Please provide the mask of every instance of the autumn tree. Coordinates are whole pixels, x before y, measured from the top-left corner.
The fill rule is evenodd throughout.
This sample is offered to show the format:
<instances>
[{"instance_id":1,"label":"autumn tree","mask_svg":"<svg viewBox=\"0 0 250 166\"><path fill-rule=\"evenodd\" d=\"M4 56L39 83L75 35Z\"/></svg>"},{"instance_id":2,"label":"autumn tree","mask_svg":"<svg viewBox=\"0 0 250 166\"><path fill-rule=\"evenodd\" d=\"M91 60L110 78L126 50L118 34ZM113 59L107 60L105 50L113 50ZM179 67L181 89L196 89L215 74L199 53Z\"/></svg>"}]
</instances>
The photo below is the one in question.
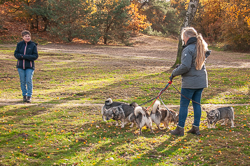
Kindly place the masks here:
<instances>
[{"instance_id":1,"label":"autumn tree","mask_svg":"<svg viewBox=\"0 0 250 166\"><path fill-rule=\"evenodd\" d=\"M211 43L215 44L219 42L226 45L225 49L245 51L249 50L250 46L249 39L249 30L250 1L246 0L202 0L197 14L193 22L196 29L202 33L206 40L207 40Z\"/></svg>"},{"instance_id":2,"label":"autumn tree","mask_svg":"<svg viewBox=\"0 0 250 166\"><path fill-rule=\"evenodd\" d=\"M115 41L119 40L126 44L129 44L127 39L129 38L131 32L137 32L141 30L146 28L150 24L146 22L146 17L138 12L138 7L136 4L132 3L128 0L101 0L96 2L95 3L95 8L92 13L89 22L87 29L88 36L86 35L92 43L96 43L102 39L104 44L108 44L108 41Z\"/></svg>"},{"instance_id":3,"label":"autumn tree","mask_svg":"<svg viewBox=\"0 0 250 166\"><path fill-rule=\"evenodd\" d=\"M132 3L126 8L130 9L128 11L128 13L130 17L130 19L128 21L128 25L127 29L130 30L132 30L134 32L138 32L145 29L149 26L151 25L147 20L147 19L146 15L141 14L139 11L139 7L138 3Z\"/></svg>"},{"instance_id":4,"label":"autumn tree","mask_svg":"<svg viewBox=\"0 0 250 166\"><path fill-rule=\"evenodd\" d=\"M225 44L228 44L231 49L241 51L250 51L250 1L248 0L231 0L230 2L226 3L226 5L224 8L225 15L223 16L222 33L222 34Z\"/></svg>"},{"instance_id":5,"label":"autumn tree","mask_svg":"<svg viewBox=\"0 0 250 166\"><path fill-rule=\"evenodd\" d=\"M48 0L48 11L47 16L50 20L50 26L48 31L53 35L57 36L66 41L71 42L73 38L80 37L83 33L84 35L84 26L86 25L88 14L91 13L91 7L90 9L88 0L60 0L60 3L58 3L58 0Z\"/></svg>"},{"instance_id":6,"label":"autumn tree","mask_svg":"<svg viewBox=\"0 0 250 166\"><path fill-rule=\"evenodd\" d=\"M90 22L91 28L97 34L99 38L98 39L102 38L105 45L106 44L107 44L109 39L110 40L115 40L119 39L123 41L127 39L129 34L126 29L128 25L129 16L128 11L130 9L126 8L131 4L128 0L101 0L95 3L96 7L96 11L92 14Z\"/></svg>"},{"instance_id":7,"label":"autumn tree","mask_svg":"<svg viewBox=\"0 0 250 166\"><path fill-rule=\"evenodd\" d=\"M49 25L51 16L50 17L51 12L49 6L50 2L49 2L46 0L36 0L36 1L31 2L28 4L24 4L24 8L26 11L26 13L29 13L31 29L37 29L37 31L41 30L42 31L46 31ZM39 27L41 28L43 29L39 29Z\"/></svg>"},{"instance_id":8,"label":"autumn tree","mask_svg":"<svg viewBox=\"0 0 250 166\"><path fill-rule=\"evenodd\" d=\"M148 21L151 25L152 30L155 31L160 32L163 34L169 35L178 36L179 30L178 30L181 24L181 20L179 16L180 16L177 9L172 6L170 2L155 0L150 0L146 1L139 1L142 3L140 3L137 1L140 10L139 13L146 15Z\"/></svg>"},{"instance_id":9,"label":"autumn tree","mask_svg":"<svg viewBox=\"0 0 250 166\"><path fill-rule=\"evenodd\" d=\"M4 8L3 7L4 5L0 3L0 7L2 8L0 14L0 34L3 33L5 28L4 27L4 17L6 17L6 12Z\"/></svg>"},{"instance_id":10,"label":"autumn tree","mask_svg":"<svg viewBox=\"0 0 250 166\"><path fill-rule=\"evenodd\" d=\"M170 31L173 31L170 33L179 33L175 31L175 30L176 29L171 27L175 27L176 23L180 22L179 21L176 16L177 16L175 13L176 10L170 7L170 3L169 2L159 1L152 1L150 5L145 10L146 16L147 14L148 21L152 24L151 27L155 30L164 34L167 34L169 30Z\"/></svg>"},{"instance_id":11,"label":"autumn tree","mask_svg":"<svg viewBox=\"0 0 250 166\"><path fill-rule=\"evenodd\" d=\"M225 4L226 3L221 0L212 0L208 1L202 1L199 5L197 13L193 21L193 25L197 30L197 31L201 32L206 39L211 43L215 41L221 41L222 37L222 29L221 29L223 21L224 14L225 14L223 9Z\"/></svg>"}]
</instances>

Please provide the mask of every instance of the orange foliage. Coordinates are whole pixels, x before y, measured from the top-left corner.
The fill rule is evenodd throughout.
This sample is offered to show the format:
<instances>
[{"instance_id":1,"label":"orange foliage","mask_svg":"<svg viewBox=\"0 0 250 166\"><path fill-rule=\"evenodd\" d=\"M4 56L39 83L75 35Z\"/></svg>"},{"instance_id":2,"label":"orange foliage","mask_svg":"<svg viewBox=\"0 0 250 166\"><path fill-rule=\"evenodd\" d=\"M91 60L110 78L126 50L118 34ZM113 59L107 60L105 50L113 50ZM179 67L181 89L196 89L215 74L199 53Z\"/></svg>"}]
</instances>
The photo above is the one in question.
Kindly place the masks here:
<instances>
[{"instance_id":1,"label":"orange foliage","mask_svg":"<svg viewBox=\"0 0 250 166\"><path fill-rule=\"evenodd\" d=\"M187 10L188 6L188 3L190 3L185 0L170 0L171 4L171 6L175 8L175 10L176 8L178 12L177 13L179 14L184 11Z\"/></svg>"},{"instance_id":2,"label":"orange foliage","mask_svg":"<svg viewBox=\"0 0 250 166\"><path fill-rule=\"evenodd\" d=\"M129 23L127 24L129 24L128 29L133 30L135 32L137 32L141 30L145 29L149 26L151 25L151 24L147 22L147 19L145 15L139 13L138 4L131 3L129 7L128 5L129 12L128 12L131 17L131 20L127 22Z\"/></svg>"},{"instance_id":3,"label":"orange foliage","mask_svg":"<svg viewBox=\"0 0 250 166\"><path fill-rule=\"evenodd\" d=\"M227 4L224 10L225 11L224 20L222 28L223 32L223 36L225 36L227 40L226 40L228 44L232 44L235 45L237 50L246 49L250 50L249 48L250 44L250 4L249 0L231 0L231 2Z\"/></svg>"},{"instance_id":4,"label":"orange foliage","mask_svg":"<svg viewBox=\"0 0 250 166\"><path fill-rule=\"evenodd\" d=\"M198 13L196 18L195 25L198 31L202 32L204 36L211 40L209 42L216 41L221 41L234 47L231 49L242 50L247 50L250 44L250 1L248 0L205 0L200 2L202 2L201 7Z\"/></svg>"}]
</instances>

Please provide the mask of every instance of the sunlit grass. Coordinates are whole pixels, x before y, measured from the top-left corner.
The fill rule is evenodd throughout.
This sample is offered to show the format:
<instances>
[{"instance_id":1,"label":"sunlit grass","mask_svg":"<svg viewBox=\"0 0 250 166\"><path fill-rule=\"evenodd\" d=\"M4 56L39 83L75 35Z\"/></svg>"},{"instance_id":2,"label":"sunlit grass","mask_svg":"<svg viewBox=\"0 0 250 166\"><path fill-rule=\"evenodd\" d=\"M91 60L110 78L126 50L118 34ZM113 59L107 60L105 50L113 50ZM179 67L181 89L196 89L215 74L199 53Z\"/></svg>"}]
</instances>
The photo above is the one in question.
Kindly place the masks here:
<instances>
[{"instance_id":1,"label":"sunlit grass","mask_svg":"<svg viewBox=\"0 0 250 166\"><path fill-rule=\"evenodd\" d=\"M191 134L186 134L182 137L171 136L168 129L160 131L153 125L155 134L151 134L149 129L143 128L143 136L138 136L138 128L129 128L128 124L124 129L115 126L113 121L103 122L100 115L101 105L107 97L111 97L116 101L123 101L128 103L135 101L140 104L158 95L161 89L167 84L171 71L165 71L165 66L152 67L145 65L154 60L134 58L114 57L103 55L91 55L42 53L36 63L36 68L34 78L34 92L32 104L23 104L18 75L15 65L16 64L12 51L7 51L4 59L0 59L1 67L0 94L2 99L6 99L11 102L0 107L0 165L87 165L206 165L247 165L250 161L249 146L244 146L250 143L249 131L250 111L249 106L234 107L235 111L235 128L230 128L230 124L222 126L218 122L215 129L208 129L206 122L206 112L202 111L201 123L200 127L202 136L195 136ZM250 103L249 94L249 68L230 69L208 68L209 88L204 89L202 104L245 104ZM171 85L162 95L165 104L174 104L179 105L179 95ZM193 121L193 112L191 106L186 124L185 131L189 130ZM181 90L181 77L175 77L173 83L177 88ZM172 123L170 129L176 128ZM208 105L205 110L211 110Z\"/></svg>"},{"instance_id":2,"label":"sunlit grass","mask_svg":"<svg viewBox=\"0 0 250 166\"><path fill-rule=\"evenodd\" d=\"M116 127L109 122L102 122L100 118L99 111L100 107L72 106L56 107L48 106L44 107L40 106L27 106L19 105L17 106L7 106L3 107L0 113L2 126L0 129L0 152L4 155L1 160L3 164L18 164L40 165L60 165L64 163L71 165L77 163L84 165L96 164L105 165L105 163L114 164L118 163L122 165L135 165L140 163L146 165L156 164L163 165L167 163L171 165L176 165L184 164L188 165L199 164L207 164L212 165L219 162L227 164L226 159L231 155L230 159L231 165L249 162L249 147L244 145L250 142L248 135L249 127L247 123L249 120L249 107L235 107L235 120L236 128L230 128L230 125L224 126L217 124L215 129L206 129L205 112L202 113L201 130L202 136L198 137L186 133L184 137L179 137L171 136L168 130L159 131L154 124L155 134L151 134L148 129L144 128L142 137L137 135L139 129L133 128L131 129L127 126L123 129ZM193 114L191 111L187 120L189 125L192 120ZM233 151L240 149L240 153L234 155ZM186 131L192 126L187 125Z\"/></svg>"}]
</instances>

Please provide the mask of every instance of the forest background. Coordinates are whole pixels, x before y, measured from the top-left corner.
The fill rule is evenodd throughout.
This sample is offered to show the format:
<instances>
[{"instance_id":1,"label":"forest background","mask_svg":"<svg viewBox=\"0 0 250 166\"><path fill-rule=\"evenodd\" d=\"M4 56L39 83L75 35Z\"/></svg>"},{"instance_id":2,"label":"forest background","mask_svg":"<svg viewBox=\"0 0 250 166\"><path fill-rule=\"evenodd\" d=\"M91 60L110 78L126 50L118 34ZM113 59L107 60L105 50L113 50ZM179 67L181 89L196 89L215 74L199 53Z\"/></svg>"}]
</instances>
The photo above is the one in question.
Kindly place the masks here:
<instances>
[{"instance_id":1,"label":"forest background","mask_svg":"<svg viewBox=\"0 0 250 166\"><path fill-rule=\"evenodd\" d=\"M20 40L20 33L23 29L27 29L31 31L33 35L33 40L39 43L46 42L78 42L94 44L118 44L133 45L129 41L130 37L140 32L150 35L155 35L175 38L177 39L180 32L180 28L182 24L189 1L185 0L172 0L168 1L152 0L59 0L0 0L0 6L1 10L0 15L0 43L15 43ZM220 47L225 50L246 51L250 50L250 0L200 0L199 6L192 24L204 37L207 42L211 45Z\"/></svg>"}]
</instances>

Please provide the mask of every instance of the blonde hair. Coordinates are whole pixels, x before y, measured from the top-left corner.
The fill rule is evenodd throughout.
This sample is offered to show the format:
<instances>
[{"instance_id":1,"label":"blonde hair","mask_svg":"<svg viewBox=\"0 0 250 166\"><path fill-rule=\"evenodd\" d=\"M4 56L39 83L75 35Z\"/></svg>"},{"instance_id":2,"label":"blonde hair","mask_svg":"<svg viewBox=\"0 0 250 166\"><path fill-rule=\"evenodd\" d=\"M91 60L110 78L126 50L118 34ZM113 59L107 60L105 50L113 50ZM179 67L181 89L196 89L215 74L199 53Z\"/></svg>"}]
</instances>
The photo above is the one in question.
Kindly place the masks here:
<instances>
[{"instance_id":1,"label":"blonde hair","mask_svg":"<svg viewBox=\"0 0 250 166\"><path fill-rule=\"evenodd\" d=\"M196 30L192 27L187 27L183 29L181 35L182 40L184 36L184 35L189 38L194 37L198 38L197 39L197 43L196 46L197 54L195 62L196 68L196 70L201 70L204 64L205 60L206 59L205 54L208 49L207 44L204 40L201 34L198 34Z\"/></svg>"}]
</instances>

